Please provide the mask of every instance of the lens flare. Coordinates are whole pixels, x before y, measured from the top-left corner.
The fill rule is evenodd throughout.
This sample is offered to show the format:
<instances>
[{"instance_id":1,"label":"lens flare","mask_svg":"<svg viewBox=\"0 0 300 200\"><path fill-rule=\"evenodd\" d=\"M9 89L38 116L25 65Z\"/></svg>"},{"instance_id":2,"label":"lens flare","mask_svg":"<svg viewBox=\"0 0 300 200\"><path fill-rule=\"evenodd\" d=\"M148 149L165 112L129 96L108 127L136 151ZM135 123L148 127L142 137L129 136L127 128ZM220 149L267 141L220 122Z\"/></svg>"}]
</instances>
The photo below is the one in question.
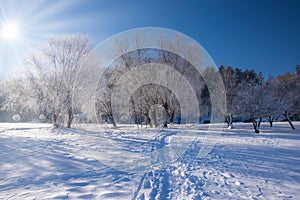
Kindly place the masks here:
<instances>
[{"instance_id":1,"label":"lens flare","mask_svg":"<svg viewBox=\"0 0 300 200\"><path fill-rule=\"evenodd\" d=\"M19 39L20 35L20 29L17 23L11 22L7 22L3 24L1 28L1 37L5 40L15 40Z\"/></svg>"}]
</instances>

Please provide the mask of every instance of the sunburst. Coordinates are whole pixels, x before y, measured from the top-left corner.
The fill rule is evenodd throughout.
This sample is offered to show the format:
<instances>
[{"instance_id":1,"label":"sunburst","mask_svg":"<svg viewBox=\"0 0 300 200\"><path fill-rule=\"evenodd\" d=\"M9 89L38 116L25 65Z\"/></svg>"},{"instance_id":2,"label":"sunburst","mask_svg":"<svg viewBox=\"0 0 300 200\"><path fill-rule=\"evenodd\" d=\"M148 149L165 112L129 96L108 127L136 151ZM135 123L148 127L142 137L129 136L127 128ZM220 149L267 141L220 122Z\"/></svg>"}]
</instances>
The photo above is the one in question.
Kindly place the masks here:
<instances>
[{"instance_id":1,"label":"sunburst","mask_svg":"<svg viewBox=\"0 0 300 200\"><path fill-rule=\"evenodd\" d=\"M6 41L15 41L21 38L21 33L20 26L15 22L5 22L1 27L1 38Z\"/></svg>"}]
</instances>

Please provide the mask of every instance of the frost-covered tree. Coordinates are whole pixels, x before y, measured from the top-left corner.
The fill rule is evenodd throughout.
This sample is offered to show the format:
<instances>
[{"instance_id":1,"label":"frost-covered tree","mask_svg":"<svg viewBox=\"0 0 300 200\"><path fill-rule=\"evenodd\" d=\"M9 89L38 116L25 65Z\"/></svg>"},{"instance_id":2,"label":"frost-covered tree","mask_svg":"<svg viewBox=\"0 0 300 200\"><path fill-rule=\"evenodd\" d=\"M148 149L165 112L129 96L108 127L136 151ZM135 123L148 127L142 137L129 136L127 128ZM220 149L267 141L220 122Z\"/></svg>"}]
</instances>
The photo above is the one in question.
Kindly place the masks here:
<instances>
[{"instance_id":1,"label":"frost-covered tree","mask_svg":"<svg viewBox=\"0 0 300 200\"><path fill-rule=\"evenodd\" d=\"M280 83L277 79L273 78L268 79L264 84L264 92L261 98L263 99L264 105L263 103L264 116L267 117L267 118L271 128L272 127L274 121L282 118L282 114L286 111L288 107L288 103L287 103L285 98L279 93L280 89Z\"/></svg>"},{"instance_id":2,"label":"frost-covered tree","mask_svg":"<svg viewBox=\"0 0 300 200\"><path fill-rule=\"evenodd\" d=\"M147 84L149 85L144 85L136 90L132 95L131 98L132 111L134 119L136 124L141 124L145 119L146 125L150 125L150 127L156 127L160 125L167 126L167 121L171 121L169 122L173 124L175 115L180 115L180 106L177 99L174 95L169 89L157 84Z\"/></svg>"},{"instance_id":3,"label":"frost-covered tree","mask_svg":"<svg viewBox=\"0 0 300 200\"><path fill-rule=\"evenodd\" d=\"M230 67L219 66L219 71L222 77L225 89L226 95L226 113L225 120L227 124L229 129L231 129L233 126L233 118L238 112L236 109L236 105L233 101L235 100L237 91L238 90L237 86L240 81L237 74L234 72L238 70L234 70Z\"/></svg>"},{"instance_id":4,"label":"frost-covered tree","mask_svg":"<svg viewBox=\"0 0 300 200\"><path fill-rule=\"evenodd\" d=\"M70 35L56 35L50 36L46 42L39 51L33 53L27 58L26 62L28 66L28 70L26 78L29 82L32 95L37 103L36 106L41 113L45 113L47 115L51 115L54 126L58 128L58 118L66 118L66 126L71 127L72 122L74 115L74 108L76 108L76 102L72 100L74 83L76 79L76 75L80 68L82 63L90 52L92 46L87 36L76 34L72 34Z\"/></svg>"},{"instance_id":5,"label":"frost-covered tree","mask_svg":"<svg viewBox=\"0 0 300 200\"><path fill-rule=\"evenodd\" d=\"M246 74L243 78L235 80L236 82L231 84L226 82L225 78L225 82L227 101L227 113L233 114L235 116L241 118L249 117L253 123L253 127L256 133L259 133L259 128L263 115L263 103L262 94L264 89L262 86L262 79L256 79L256 75L249 79ZM255 120L258 118L258 121ZM245 72L247 73L247 69Z\"/></svg>"},{"instance_id":6,"label":"frost-covered tree","mask_svg":"<svg viewBox=\"0 0 300 200\"><path fill-rule=\"evenodd\" d=\"M96 96L95 107L96 114L99 122L101 122L104 120L107 122L111 122L114 127L116 128L117 126L115 119L115 117L113 113L111 100L112 88L113 90L112 86L108 86L106 87L101 89L97 89L95 96ZM103 119L104 118L106 119Z\"/></svg>"},{"instance_id":7,"label":"frost-covered tree","mask_svg":"<svg viewBox=\"0 0 300 200\"><path fill-rule=\"evenodd\" d=\"M261 85L253 85L244 80L240 83L239 83L237 87L237 91L232 103L236 106L235 110L235 114L240 117L246 117L250 118L251 122L253 123L253 127L256 133L259 133L259 130L260 124L262 120L262 113L261 115L262 110L260 106L261 104L260 97L262 90L260 86ZM256 118L258 118L258 121L256 121Z\"/></svg>"},{"instance_id":8,"label":"frost-covered tree","mask_svg":"<svg viewBox=\"0 0 300 200\"><path fill-rule=\"evenodd\" d=\"M253 126L256 132L258 132L259 126L263 116L264 116L264 104L265 100L261 94L267 89L263 87L264 81L261 73L257 73L253 70L249 70L247 69L243 71L241 69L237 68L234 69L230 67L219 66L219 71L222 77L225 89L226 97L226 113L225 120L228 124L228 128L232 128L233 118L242 118L249 117L253 123ZM258 117L258 121L254 120Z\"/></svg>"},{"instance_id":9,"label":"frost-covered tree","mask_svg":"<svg viewBox=\"0 0 300 200\"><path fill-rule=\"evenodd\" d=\"M281 97L284 101L285 106L285 110L283 110L283 115L285 118L289 123L292 129L296 129L295 128L292 122L291 117L296 119L299 118L300 114L300 85L300 75L296 73L294 74L287 73L278 77L277 79L278 83L277 95Z\"/></svg>"},{"instance_id":10,"label":"frost-covered tree","mask_svg":"<svg viewBox=\"0 0 300 200\"><path fill-rule=\"evenodd\" d=\"M198 70L192 65L195 64L201 66L203 61L197 58L201 57L201 52L199 53L195 48L194 44L184 43L182 36L177 35L173 40L169 40L162 38L158 39L158 43L161 49L156 51L157 55L158 55L156 61L161 64L166 65L172 68L180 73L188 81L192 88L198 100L199 107L201 112L200 118L210 113L211 104L208 89L203 78L203 74L200 74ZM176 99L173 93L172 99L169 100L170 104L166 104L166 109L176 110L179 104L174 104L170 102L176 102ZM173 51L172 52L164 50L166 48ZM170 116L174 115L174 111L173 113L168 113ZM173 123L172 116L169 122Z\"/></svg>"},{"instance_id":11,"label":"frost-covered tree","mask_svg":"<svg viewBox=\"0 0 300 200\"><path fill-rule=\"evenodd\" d=\"M2 98L3 102L2 103L1 110L17 114L21 116L22 118L26 118L30 116L31 114L35 114L37 113L35 107L36 107L36 103L35 98L32 94L29 81L25 77L19 76L14 76L16 77L11 77L3 81L1 85L2 89Z\"/></svg>"},{"instance_id":12,"label":"frost-covered tree","mask_svg":"<svg viewBox=\"0 0 300 200\"><path fill-rule=\"evenodd\" d=\"M130 84L136 82L144 72L139 66L147 67L147 64L154 63L158 63L169 67L178 72L188 80L192 86L198 98L199 102L201 102L202 89L204 85L200 75L195 68L190 63L185 60L186 58L193 59L194 53L193 48L188 45L184 45L180 38L175 41L168 41L165 39L157 39L162 49L147 49L143 48L144 44L146 40L142 37L136 36L130 45L127 40L116 41L115 48L116 59L114 61L105 72L100 81L97 97L96 109L99 115L111 116L110 121L117 121L112 118L117 118L117 113L112 113L111 96L116 90L117 85L116 85L121 77L128 72L135 71L135 75L130 77L130 80L125 84ZM179 113L179 107L180 107L175 95L163 84L154 83L152 84L145 84L136 91L132 91L130 103L131 107L132 117L136 123L142 123L143 121L150 126L156 126L155 117L150 111L153 107L162 107L165 111L167 115L167 119L172 123L174 122L175 115ZM184 58L177 54L176 53L180 47L186 51L186 57ZM165 45L174 50L173 52L168 52L163 50ZM134 46L135 51L128 52L129 45ZM177 80L165 80L169 82L172 81L175 85ZM135 70L139 68L139 72Z\"/></svg>"}]
</instances>

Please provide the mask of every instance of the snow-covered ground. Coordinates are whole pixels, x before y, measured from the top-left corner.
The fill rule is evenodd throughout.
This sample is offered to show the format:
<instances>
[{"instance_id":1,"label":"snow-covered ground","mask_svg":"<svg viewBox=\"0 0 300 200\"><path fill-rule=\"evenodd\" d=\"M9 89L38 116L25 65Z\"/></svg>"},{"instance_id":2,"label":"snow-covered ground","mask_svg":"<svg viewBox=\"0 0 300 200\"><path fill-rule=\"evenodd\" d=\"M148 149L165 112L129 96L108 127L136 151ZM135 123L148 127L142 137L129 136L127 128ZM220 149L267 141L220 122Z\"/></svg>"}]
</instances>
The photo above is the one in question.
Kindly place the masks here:
<instances>
[{"instance_id":1,"label":"snow-covered ground","mask_svg":"<svg viewBox=\"0 0 300 200\"><path fill-rule=\"evenodd\" d=\"M139 131L135 128L122 126L118 129L111 129L104 125L80 125L72 129L52 129L51 125L45 124L28 124L24 123L14 124L0 124L0 199L300 199L300 122L295 123L296 130L290 129L289 125L285 123L275 123L273 129L262 123L261 134L255 134L252 129L251 124L236 124L233 130L224 129L217 142L208 155L203 158L198 153L204 145L206 131L209 125L186 125L174 126L164 130L146 129Z\"/></svg>"}]
</instances>

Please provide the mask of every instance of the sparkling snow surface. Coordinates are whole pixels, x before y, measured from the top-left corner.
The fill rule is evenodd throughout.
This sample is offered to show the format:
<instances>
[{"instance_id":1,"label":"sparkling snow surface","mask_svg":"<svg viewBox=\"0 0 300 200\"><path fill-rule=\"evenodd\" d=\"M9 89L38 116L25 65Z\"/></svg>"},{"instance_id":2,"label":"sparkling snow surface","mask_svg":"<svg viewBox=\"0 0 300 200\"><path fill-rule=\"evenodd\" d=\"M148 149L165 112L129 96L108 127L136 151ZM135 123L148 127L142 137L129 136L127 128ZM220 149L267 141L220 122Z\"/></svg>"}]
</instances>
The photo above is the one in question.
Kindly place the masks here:
<instances>
[{"instance_id":1,"label":"sparkling snow surface","mask_svg":"<svg viewBox=\"0 0 300 200\"><path fill-rule=\"evenodd\" d=\"M200 158L198 154L203 142L208 125L175 125L163 130L147 129L139 132L135 127L128 127L122 126L118 129L111 129L106 125L81 125L76 128L68 129L52 129L51 125L23 123L0 124L0 199L300 199L300 122L295 123L296 130L292 130L287 122L275 123L273 128L268 127L268 123L263 123L261 129L262 133L255 134L250 124L235 124L234 129L224 129L215 146L205 158ZM173 145L173 151L168 151L169 155L160 155L160 150ZM148 152L158 152L153 160L149 160ZM154 161L160 156L161 161ZM183 150L182 154L175 152ZM169 161L164 164L164 159Z\"/></svg>"}]
</instances>

